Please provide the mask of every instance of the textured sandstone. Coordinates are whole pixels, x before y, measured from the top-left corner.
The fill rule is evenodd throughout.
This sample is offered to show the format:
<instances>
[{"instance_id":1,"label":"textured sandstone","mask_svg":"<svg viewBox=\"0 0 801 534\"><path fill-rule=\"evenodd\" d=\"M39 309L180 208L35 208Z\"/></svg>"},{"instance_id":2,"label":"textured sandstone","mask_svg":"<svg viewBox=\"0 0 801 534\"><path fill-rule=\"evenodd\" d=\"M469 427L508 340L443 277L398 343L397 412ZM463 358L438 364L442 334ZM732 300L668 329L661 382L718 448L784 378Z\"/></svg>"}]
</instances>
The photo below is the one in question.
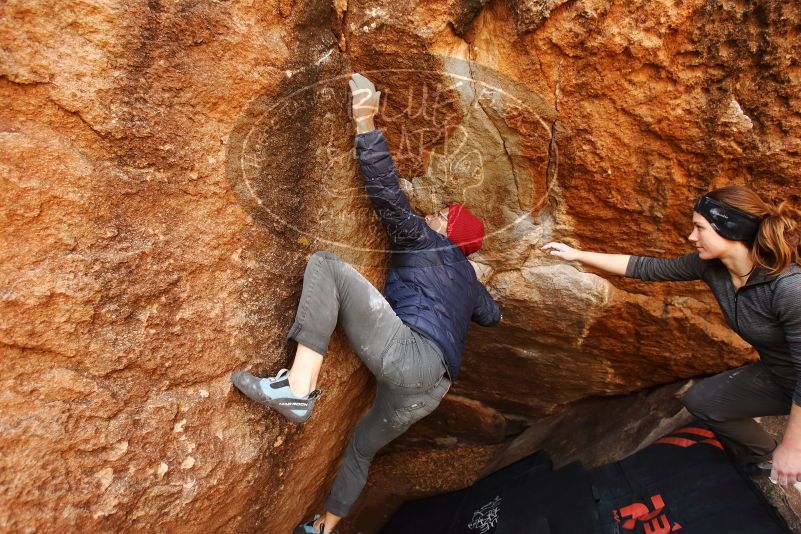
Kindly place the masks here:
<instances>
[{"instance_id":1,"label":"textured sandstone","mask_svg":"<svg viewBox=\"0 0 801 534\"><path fill-rule=\"evenodd\" d=\"M237 368L270 373L287 364L291 349L283 337L293 317L306 258L316 250L333 250L380 286L385 270L384 237L365 197L353 159L346 79L354 69L370 75L385 96L378 124L385 130L398 168L415 186L414 203L424 212L448 201L467 201L487 222L489 236L477 263L505 310L502 326L472 330L456 400L442 408L468 415L448 427L435 417L407 439L430 444L425 454L396 445L409 479L443 464L458 466L466 484L494 457L497 441L532 420L588 396L617 394L737 365L754 356L722 323L713 300L700 284L646 284L612 277L606 280L542 256L537 247L555 238L606 251L669 255L685 252L691 202L705 190L728 182L748 183L772 195L797 198L801 167L801 7L797 2L713 0L608 1L452 0L430 3L362 2L75 1L34 3L10 0L0 7L0 228L0 372L1 529L12 531L212 530L285 532L322 502L349 433L372 397L369 377L338 332L322 375L323 396L313 420L295 427L233 393L227 375ZM452 461L464 449L441 437L463 440L470 429L484 437L467 462Z\"/></svg>"}]
</instances>

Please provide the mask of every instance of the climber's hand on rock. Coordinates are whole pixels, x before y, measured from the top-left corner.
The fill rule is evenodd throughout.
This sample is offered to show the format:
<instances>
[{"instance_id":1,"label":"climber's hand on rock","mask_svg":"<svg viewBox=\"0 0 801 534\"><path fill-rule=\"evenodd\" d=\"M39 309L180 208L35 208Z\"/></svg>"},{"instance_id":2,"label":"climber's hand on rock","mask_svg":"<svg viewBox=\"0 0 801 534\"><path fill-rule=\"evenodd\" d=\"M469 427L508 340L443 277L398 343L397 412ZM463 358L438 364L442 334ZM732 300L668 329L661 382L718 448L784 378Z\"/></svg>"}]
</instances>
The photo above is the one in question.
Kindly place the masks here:
<instances>
[{"instance_id":1,"label":"climber's hand on rock","mask_svg":"<svg viewBox=\"0 0 801 534\"><path fill-rule=\"evenodd\" d=\"M349 81L352 97L352 104L353 118L357 121L372 118L378 112L378 108L380 97L380 91L376 91L374 84L369 79L358 73L353 73Z\"/></svg>"},{"instance_id":2,"label":"climber's hand on rock","mask_svg":"<svg viewBox=\"0 0 801 534\"><path fill-rule=\"evenodd\" d=\"M770 477L770 481L777 482L784 486L791 485L801 480L801 450L796 449L780 444L775 450L773 454L773 465Z\"/></svg>"},{"instance_id":3,"label":"climber's hand on rock","mask_svg":"<svg viewBox=\"0 0 801 534\"><path fill-rule=\"evenodd\" d=\"M566 261L575 261L579 259L579 254L581 251L559 242L550 242L543 246L541 250L542 250L550 255L555 256Z\"/></svg>"},{"instance_id":4,"label":"climber's hand on rock","mask_svg":"<svg viewBox=\"0 0 801 534\"><path fill-rule=\"evenodd\" d=\"M376 91L374 84L368 79L360 74L354 73L349 81L352 98L352 115L357 126L357 130L369 131L374 129L373 122L373 118L378 112L381 91Z\"/></svg>"}]
</instances>

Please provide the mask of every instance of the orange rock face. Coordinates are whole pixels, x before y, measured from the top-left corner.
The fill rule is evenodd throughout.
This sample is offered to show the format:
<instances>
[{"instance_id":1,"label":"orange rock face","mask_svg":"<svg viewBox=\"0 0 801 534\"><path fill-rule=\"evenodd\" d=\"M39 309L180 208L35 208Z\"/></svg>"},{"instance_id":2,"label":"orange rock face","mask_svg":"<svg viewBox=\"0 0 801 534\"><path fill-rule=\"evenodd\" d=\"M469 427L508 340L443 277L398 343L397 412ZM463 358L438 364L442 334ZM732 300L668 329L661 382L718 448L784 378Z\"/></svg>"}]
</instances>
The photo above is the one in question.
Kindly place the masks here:
<instances>
[{"instance_id":1,"label":"orange rock face","mask_svg":"<svg viewBox=\"0 0 801 534\"><path fill-rule=\"evenodd\" d=\"M385 237L367 199L355 164L346 79L353 70L367 74L384 94L378 125L386 132L397 167L412 184L414 204L424 213L452 201L465 202L486 220L488 237L476 263L505 311L502 325L472 330L452 412L466 414L463 427L501 440L509 422L544 415L587 396L617 394L737 365L754 356L723 324L712 297L699 285L645 284L586 273L542 255L538 247L555 238L602 251L667 256L685 252L692 202L704 191L728 183L748 183L771 198L796 198L801 171L801 8L797 2L762 1L445 1L434 3L352 2L37 2L11 1L0 7L0 158L2 182L0 288L2 531L208 530L286 532L323 502L349 434L372 397L370 377L337 331L320 380L324 394L310 423L295 427L232 392L228 377L237 368L272 374L289 363L292 348L285 339L297 303L306 258L317 249L337 252L381 288L387 262ZM441 419L417 437L436 431L460 433Z\"/></svg>"}]
</instances>

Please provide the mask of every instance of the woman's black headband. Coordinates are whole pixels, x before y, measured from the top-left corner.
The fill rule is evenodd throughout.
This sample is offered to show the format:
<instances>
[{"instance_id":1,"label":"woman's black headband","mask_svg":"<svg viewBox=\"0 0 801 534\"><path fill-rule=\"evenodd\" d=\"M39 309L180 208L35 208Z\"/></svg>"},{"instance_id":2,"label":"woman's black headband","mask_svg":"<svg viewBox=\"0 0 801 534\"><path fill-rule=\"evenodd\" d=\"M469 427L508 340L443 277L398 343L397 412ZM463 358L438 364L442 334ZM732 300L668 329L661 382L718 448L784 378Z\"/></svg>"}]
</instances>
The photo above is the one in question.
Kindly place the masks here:
<instances>
[{"instance_id":1,"label":"woman's black headband","mask_svg":"<svg viewBox=\"0 0 801 534\"><path fill-rule=\"evenodd\" d=\"M716 200L708 196L704 196L699 199L694 208L695 211L702 215L719 234L726 239L751 242L757 236L761 222L761 218L748 213Z\"/></svg>"}]
</instances>

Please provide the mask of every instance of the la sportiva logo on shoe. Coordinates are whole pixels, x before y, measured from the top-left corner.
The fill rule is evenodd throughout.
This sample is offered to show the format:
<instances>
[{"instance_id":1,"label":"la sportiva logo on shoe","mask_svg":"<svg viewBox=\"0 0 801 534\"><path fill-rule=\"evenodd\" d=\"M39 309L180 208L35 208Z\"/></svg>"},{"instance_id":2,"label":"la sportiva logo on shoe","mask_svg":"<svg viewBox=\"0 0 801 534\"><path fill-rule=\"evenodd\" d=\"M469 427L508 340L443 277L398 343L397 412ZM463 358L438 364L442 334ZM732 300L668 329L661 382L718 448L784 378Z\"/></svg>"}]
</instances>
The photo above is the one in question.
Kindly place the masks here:
<instances>
[{"instance_id":1,"label":"la sportiva logo on shoe","mask_svg":"<svg viewBox=\"0 0 801 534\"><path fill-rule=\"evenodd\" d=\"M279 402L279 405L284 406L295 406L306 407L307 405L306 403L300 402Z\"/></svg>"}]
</instances>

